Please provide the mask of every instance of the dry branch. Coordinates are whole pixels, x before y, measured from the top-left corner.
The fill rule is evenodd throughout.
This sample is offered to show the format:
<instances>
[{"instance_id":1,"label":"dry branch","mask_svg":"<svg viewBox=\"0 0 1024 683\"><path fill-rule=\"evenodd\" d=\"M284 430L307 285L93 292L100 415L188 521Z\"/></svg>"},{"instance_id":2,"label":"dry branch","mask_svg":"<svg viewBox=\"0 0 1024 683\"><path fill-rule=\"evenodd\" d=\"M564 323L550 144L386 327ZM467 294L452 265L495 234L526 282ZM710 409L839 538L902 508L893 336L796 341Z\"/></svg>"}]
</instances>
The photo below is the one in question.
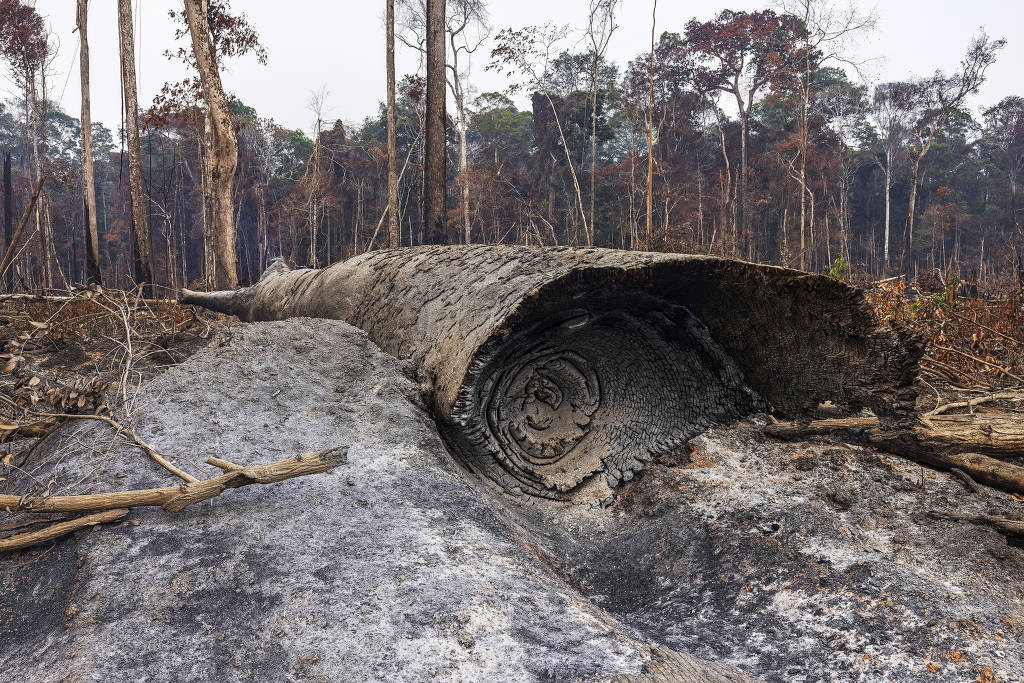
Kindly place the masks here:
<instances>
[{"instance_id":1,"label":"dry branch","mask_svg":"<svg viewBox=\"0 0 1024 683\"><path fill-rule=\"evenodd\" d=\"M925 414L926 417L933 417L952 410L962 408L969 408L986 403L1002 400L1013 400L1020 401L1024 400L1024 395L1018 392L1002 392L998 393L957 402L946 403Z\"/></svg>"},{"instance_id":2,"label":"dry branch","mask_svg":"<svg viewBox=\"0 0 1024 683\"><path fill-rule=\"evenodd\" d=\"M325 472L347 462L347 448L338 448L301 455L267 464L231 469L223 474L206 480L184 483L177 486L106 493L65 496L35 497L0 495L0 508L6 508L8 512L26 511L35 512L77 512L148 506L159 506L171 512L176 512L189 505L218 496L227 489L254 484L269 484L301 476Z\"/></svg>"},{"instance_id":3,"label":"dry branch","mask_svg":"<svg viewBox=\"0 0 1024 683\"><path fill-rule=\"evenodd\" d=\"M6 538L0 539L0 552L12 551L37 545L66 535L79 529L103 523L107 523L121 520L128 514L129 509L113 509L57 523L39 530L15 535Z\"/></svg>"},{"instance_id":4,"label":"dry branch","mask_svg":"<svg viewBox=\"0 0 1024 683\"><path fill-rule=\"evenodd\" d=\"M806 424L794 423L779 423L766 426L763 431L769 436L790 440L816 435L829 435L837 431L849 430L861 432L869 444L883 450L907 457L917 462L942 470L959 469L978 482L1007 491L1024 494L1024 467L1011 464L985 454L965 451L981 450L1004 457L1024 455L1024 420L1004 414L942 415L924 419L909 428L883 428L876 417L864 417L818 420Z\"/></svg>"}]
</instances>

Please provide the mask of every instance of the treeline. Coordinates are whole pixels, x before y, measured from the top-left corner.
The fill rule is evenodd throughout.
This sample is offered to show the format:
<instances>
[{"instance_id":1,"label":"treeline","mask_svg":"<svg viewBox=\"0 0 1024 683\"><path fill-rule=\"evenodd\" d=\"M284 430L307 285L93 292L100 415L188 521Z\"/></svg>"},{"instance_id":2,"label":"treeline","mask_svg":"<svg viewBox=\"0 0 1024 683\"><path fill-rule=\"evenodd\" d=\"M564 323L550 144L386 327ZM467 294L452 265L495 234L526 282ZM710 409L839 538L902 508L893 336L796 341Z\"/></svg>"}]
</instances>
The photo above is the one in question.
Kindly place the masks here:
<instances>
[{"instance_id":1,"label":"treeline","mask_svg":"<svg viewBox=\"0 0 1024 683\"><path fill-rule=\"evenodd\" d=\"M489 68L504 72L530 98L531 108L519 110L506 92L474 95L464 50L453 53L463 64L449 65L447 241L616 247L715 254L818 271L879 277L928 271L999 286L1020 285L1024 240L1017 200L1017 178L1024 163L1024 98L1009 95L975 116L967 106L1003 43L980 36L970 44L957 72L870 87L856 81L839 48L845 35L870 28L870 19L850 14L827 25L811 12L728 12L659 34L650 49L623 66L608 62L604 55L618 3L595 2L581 51L561 50L563 35L547 26L498 32ZM299 265L320 266L388 245L386 109L355 125L317 120L312 136L282 127L234 98L229 104L239 149L232 193L239 281L252 283L275 256ZM4 225L18 223L42 167L53 169L12 266L13 286L31 290L85 281L86 257L79 121L46 99L42 78L27 79L26 96L0 105L0 148L12 161L13 204ZM194 83L168 87L160 100L129 124L137 124L153 281L168 289L211 282L209 122L200 88ZM127 286L136 276L128 163L120 135L94 123L92 137L101 271L105 285ZM424 85L420 76L400 80L396 101L397 218L403 246L439 241L425 234L422 218ZM472 49L487 27L482 4L448 0L450 44ZM475 23L477 32L471 40L465 26ZM406 37L417 35L411 19Z\"/></svg>"}]
</instances>

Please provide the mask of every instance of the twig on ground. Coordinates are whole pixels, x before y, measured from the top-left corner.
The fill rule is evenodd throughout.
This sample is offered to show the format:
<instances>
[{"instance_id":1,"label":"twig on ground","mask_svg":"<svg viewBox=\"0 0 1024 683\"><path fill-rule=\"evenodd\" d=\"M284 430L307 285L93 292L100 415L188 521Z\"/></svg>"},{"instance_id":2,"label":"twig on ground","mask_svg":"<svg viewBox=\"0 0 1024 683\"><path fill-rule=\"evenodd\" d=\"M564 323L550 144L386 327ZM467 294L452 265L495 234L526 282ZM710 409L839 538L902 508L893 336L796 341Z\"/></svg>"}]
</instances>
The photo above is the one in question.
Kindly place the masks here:
<instances>
[{"instance_id":1,"label":"twig on ground","mask_svg":"<svg viewBox=\"0 0 1024 683\"><path fill-rule=\"evenodd\" d=\"M973 406L1000 400L1024 400L1024 395L1018 392L1002 392L991 395L970 399L965 401L946 403L925 414L925 416L933 416L942 414L951 410L962 408L973 408Z\"/></svg>"},{"instance_id":2,"label":"twig on ground","mask_svg":"<svg viewBox=\"0 0 1024 683\"><path fill-rule=\"evenodd\" d=\"M6 538L0 539L0 552L22 549L56 539L79 529L98 524L118 521L124 518L128 513L129 509L112 509L106 511L88 515L67 521L57 523L40 530L13 535Z\"/></svg>"}]
</instances>

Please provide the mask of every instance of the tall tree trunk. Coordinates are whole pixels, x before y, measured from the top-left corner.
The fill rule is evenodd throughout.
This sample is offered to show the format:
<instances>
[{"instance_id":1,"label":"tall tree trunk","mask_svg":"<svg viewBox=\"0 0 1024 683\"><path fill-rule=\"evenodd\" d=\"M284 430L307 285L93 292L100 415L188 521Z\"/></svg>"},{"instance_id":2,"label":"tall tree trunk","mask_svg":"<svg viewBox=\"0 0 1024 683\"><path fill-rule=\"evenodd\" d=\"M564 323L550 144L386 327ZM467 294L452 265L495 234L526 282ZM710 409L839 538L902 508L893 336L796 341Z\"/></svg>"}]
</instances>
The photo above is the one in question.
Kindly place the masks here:
<instances>
[{"instance_id":1,"label":"tall tree trunk","mask_svg":"<svg viewBox=\"0 0 1024 683\"><path fill-rule=\"evenodd\" d=\"M424 242L428 244L441 244L447 242L446 210L446 197L445 102L446 96L445 21L445 0L427 0L427 31L426 42L427 64L424 178L424 202L423 206Z\"/></svg>"},{"instance_id":2,"label":"tall tree trunk","mask_svg":"<svg viewBox=\"0 0 1024 683\"><path fill-rule=\"evenodd\" d=\"M887 275L889 265L891 222L891 192L892 180L891 176L892 154L891 150L887 150L886 155L886 167L884 171L885 177L885 221L884 244L884 271Z\"/></svg>"},{"instance_id":3,"label":"tall tree trunk","mask_svg":"<svg viewBox=\"0 0 1024 683\"><path fill-rule=\"evenodd\" d=\"M903 265L909 275L910 269L913 259L913 240L914 222L916 210L917 189L921 156L914 156L911 163L911 182L908 211L906 236L905 243L905 255Z\"/></svg>"},{"instance_id":4,"label":"tall tree trunk","mask_svg":"<svg viewBox=\"0 0 1024 683\"><path fill-rule=\"evenodd\" d=\"M598 88L597 79L600 56L595 49L592 65L592 87L591 136L590 200L589 215L589 230L587 236L587 246L593 246L596 235L595 214L596 140L597 122L597 96Z\"/></svg>"},{"instance_id":5,"label":"tall tree trunk","mask_svg":"<svg viewBox=\"0 0 1024 683\"><path fill-rule=\"evenodd\" d=\"M84 198L86 257L86 283L102 284L100 266L96 209L94 168L91 129L90 84L89 50L87 30L88 8L88 0L77 0L77 25L80 38L81 117L82 140L83 198Z\"/></svg>"},{"instance_id":6,"label":"tall tree trunk","mask_svg":"<svg viewBox=\"0 0 1024 683\"><path fill-rule=\"evenodd\" d=\"M238 147L230 111L218 69L208 21L206 0L185 0L185 9L195 57L212 126L213 140L209 151L212 185L209 189L213 199L213 217L215 237L216 279L219 288L235 288L238 284L233 205L233 181L237 165Z\"/></svg>"},{"instance_id":7,"label":"tall tree trunk","mask_svg":"<svg viewBox=\"0 0 1024 683\"><path fill-rule=\"evenodd\" d=\"M400 246L401 237L399 228L397 159L396 138L396 103L395 42L394 27L395 29L394 0L387 0L386 33L387 124L388 188L388 225L389 247L396 248Z\"/></svg>"},{"instance_id":8,"label":"tall tree trunk","mask_svg":"<svg viewBox=\"0 0 1024 683\"><path fill-rule=\"evenodd\" d=\"M148 285L152 284L152 275L148 220L145 197L143 191L138 120L138 101L134 54L134 39L131 0L118 0L118 21L124 102L126 119L125 126L127 135L129 166L129 178L132 208L135 255L135 278L138 283Z\"/></svg>"},{"instance_id":9,"label":"tall tree trunk","mask_svg":"<svg viewBox=\"0 0 1024 683\"><path fill-rule=\"evenodd\" d=\"M5 249L9 249L13 241L13 198L11 158L11 152L4 152L3 175L4 189L3 200L4 216L3 229ZM14 285L14 277L13 270L9 269L5 274L5 281L7 292L13 291Z\"/></svg>"},{"instance_id":10,"label":"tall tree trunk","mask_svg":"<svg viewBox=\"0 0 1024 683\"><path fill-rule=\"evenodd\" d=\"M645 248L650 250L653 231L653 115L654 95L653 91L654 69L654 58L657 0L654 0L652 11L651 46L649 66L649 97L648 120L648 159L647 182L646 215L646 241Z\"/></svg>"}]
</instances>

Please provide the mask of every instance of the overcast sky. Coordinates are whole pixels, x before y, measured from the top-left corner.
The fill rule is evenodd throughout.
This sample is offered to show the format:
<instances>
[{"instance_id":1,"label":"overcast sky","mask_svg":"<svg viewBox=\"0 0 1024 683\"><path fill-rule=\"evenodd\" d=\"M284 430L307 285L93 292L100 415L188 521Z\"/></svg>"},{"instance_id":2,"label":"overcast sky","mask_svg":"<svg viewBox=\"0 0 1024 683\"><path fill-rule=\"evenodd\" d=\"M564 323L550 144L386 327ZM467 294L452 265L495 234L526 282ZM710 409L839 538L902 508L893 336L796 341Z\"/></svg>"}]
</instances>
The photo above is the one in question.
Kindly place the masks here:
<instances>
[{"instance_id":1,"label":"overcast sky","mask_svg":"<svg viewBox=\"0 0 1024 683\"><path fill-rule=\"evenodd\" d=\"M310 130L313 118L308 106L312 91L327 88L326 118L354 122L374 113L384 96L384 58L383 1L359 0L233 0L233 10L246 14L270 55L266 67L249 58L233 61L222 77L227 88L259 113L289 127ZM971 37L982 26L992 35L1009 41L973 106L988 106L1011 94L1024 95L1020 65L1024 64L1024 4L1018 0L856 0L867 10L877 7L879 26L852 49L859 59L880 58L868 66L871 80L892 80L933 73L936 68L954 71ZM93 118L116 131L120 118L116 0L91 0L89 25ZM166 12L181 5L180 0L135 0L140 106L147 107L164 82L180 79L183 68L162 55L173 43L174 26ZM50 84L64 110L79 115L78 38L74 30L73 0L37 0L37 9L46 18L60 45ZM490 21L495 30L551 21L577 27L577 34L566 43L566 48L585 49L578 29L586 21L587 0L489 0ZM651 0L624 0L608 56L620 66L650 47ZM704 0L661 0L658 7L658 30L680 31L690 17L709 19L723 8L755 10L770 6L767 2ZM473 82L479 91L503 90L508 84L493 72L484 72L490 49L486 44L473 64ZM415 52L399 46L398 74L414 72L419 62ZM15 95L9 75L0 80L0 95L5 99Z\"/></svg>"}]
</instances>

